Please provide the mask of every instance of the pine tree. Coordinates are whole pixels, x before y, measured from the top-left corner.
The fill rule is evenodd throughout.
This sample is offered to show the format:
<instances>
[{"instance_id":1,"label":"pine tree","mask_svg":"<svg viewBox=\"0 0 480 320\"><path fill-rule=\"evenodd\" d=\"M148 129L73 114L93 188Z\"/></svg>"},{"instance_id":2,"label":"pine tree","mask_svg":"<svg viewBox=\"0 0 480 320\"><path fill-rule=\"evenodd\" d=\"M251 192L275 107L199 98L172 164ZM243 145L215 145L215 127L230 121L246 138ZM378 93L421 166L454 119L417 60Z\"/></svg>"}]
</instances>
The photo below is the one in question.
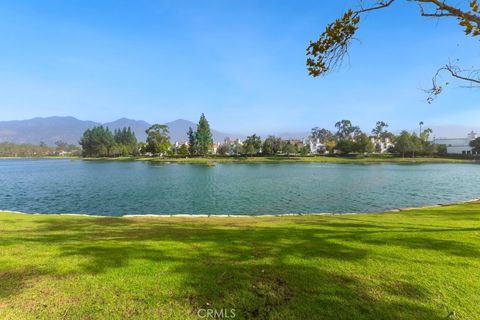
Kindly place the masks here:
<instances>
[{"instance_id":1,"label":"pine tree","mask_svg":"<svg viewBox=\"0 0 480 320\"><path fill-rule=\"evenodd\" d=\"M115 141L112 133L108 127L99 126L91 129L86 130L83 135L80 141L80 145L82 146L82 152L84 156L92 156L96 157L109 156L111 155L111 149L113 148Z\"/></svg>"},{"instance_id":2,"label":"pine tree","mask_svg":"<svg viewBox=\"0 0 480 320\"><path fill-rule=\"evenodd\" d=\"M135 134L130 127L125 127L122 129L116 129L114 132L114 138L116 146L115 146L117 154L124 155L124 156L129 155L135 155L137 152L137 140Z\"/></svg>"},{"instance_id":3,"label":"pine tree","mask_svg":"<svg viewBox=\"0 0 480 320\"><path fill-rule=\"evenodd\" d=\"M187 133L188 139L188 152L191 156L196 154L196 135L191 127L189 127L189 129Z\"/></svg>"},{"instance_id":4,"label":"pine tree","mask_svg":"<svg viewBox=\"0 0 480 320\"><path fill-rule=\"evenodd\" d=\"M203 113L202 112L197 128L195 135L196 141L196 149L197 153L201 155L205 155L208 154L212 144L213 144L213 140L211 131L207 120Z\"/></svg>"}]
</instances>

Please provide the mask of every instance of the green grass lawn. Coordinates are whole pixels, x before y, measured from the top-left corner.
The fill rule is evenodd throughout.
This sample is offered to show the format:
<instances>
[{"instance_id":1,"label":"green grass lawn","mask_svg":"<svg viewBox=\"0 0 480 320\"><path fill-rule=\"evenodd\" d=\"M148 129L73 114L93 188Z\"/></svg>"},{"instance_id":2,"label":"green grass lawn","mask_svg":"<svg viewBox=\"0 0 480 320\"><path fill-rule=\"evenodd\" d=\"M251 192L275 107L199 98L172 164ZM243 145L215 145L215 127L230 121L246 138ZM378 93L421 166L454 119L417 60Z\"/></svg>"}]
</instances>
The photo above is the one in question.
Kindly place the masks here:
<instances>
[{"instance_id":1,"label":"green grass lawn","mask_svg":"<svg viewBox=\"0 0 480 320\"><path fill-rule=\"evenodd\" d=\"M0 319L200 319L196 313L203 308L234 309L237 319L480 319L480 202L467 204L380 214L351 215L238 218L151 218L97 218L93 217L0 213Z\"/></svg>"}]
</instances>

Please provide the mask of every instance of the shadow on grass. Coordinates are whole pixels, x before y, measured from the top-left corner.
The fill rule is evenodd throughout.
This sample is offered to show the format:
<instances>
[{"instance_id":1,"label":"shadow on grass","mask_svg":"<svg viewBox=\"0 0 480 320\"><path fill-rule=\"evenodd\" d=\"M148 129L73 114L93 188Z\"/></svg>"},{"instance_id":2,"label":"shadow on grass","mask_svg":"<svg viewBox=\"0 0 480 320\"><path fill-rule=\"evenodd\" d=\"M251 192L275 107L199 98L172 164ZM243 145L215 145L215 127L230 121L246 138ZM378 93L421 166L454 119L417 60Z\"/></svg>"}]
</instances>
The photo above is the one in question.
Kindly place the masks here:
<instances>
[{"instance_id":1,"label":"shadow on grass","mask_svg":"<svg viewBox=\"0 0 480 320\"><path fill-rule=\"evenodd\" d=\"M5 298L9 296L14 295L20 292L27 287L31 285L31 282L43 275L47 274L47 272L41 270L34 266L27 266L20 269L12 270L8 270L0 271L0 298Z\"/></svg>"},{"instance_id":2,"label":"shadow on grass","mask_svg":"<svg viewBox=\"0 0 480 320\"><path fill-rule=\"evenodd\" d=\"M130 277L135 278L134 270L128 268L141 260L143 268L154 268L157 263L172 263L169 272L182 276L181 291L175 298L185 300L191 307L193 316L199 308L235 308L239 318L252 319L288 318L295 319L349 319L354 318L377 319L392 319L411 318L434 319L446 316L424 306L424 302L429 299L427 290L418 284L404 281L394 281L385 276L379 284L358 275L346 275L341 272L333 272L326 263L362 263L371 253L361 245L380 246L386 244L413 249L425 249L439 251L444 254L465 257L479 257L478 248L460 242L408 235L413 231L421 233L423 229L410 226L402 230L394 229L372 223L358 222L315 224L308 228L303 225L244 226L240 224L222 224L222 228L211 224L183 220L173 221L121 219L84 219L70 218L65 220L45 219L35 221L39 226L25 236L9 237L8 243L47 246L55 246L60 251L52 260L61 259L80 258L76 268L80 280L83 275L100 275L117 269L132 273ZM0 273L0 297L4 298L18 294L30 279L45 275L32 269L31 273L24 270ZM391 232L401 236L382 241L373 239L372 235ZM48 275L55 277L55 271ZM383 299L388 294L391 299Z\"/></svg>"}]
</instances>

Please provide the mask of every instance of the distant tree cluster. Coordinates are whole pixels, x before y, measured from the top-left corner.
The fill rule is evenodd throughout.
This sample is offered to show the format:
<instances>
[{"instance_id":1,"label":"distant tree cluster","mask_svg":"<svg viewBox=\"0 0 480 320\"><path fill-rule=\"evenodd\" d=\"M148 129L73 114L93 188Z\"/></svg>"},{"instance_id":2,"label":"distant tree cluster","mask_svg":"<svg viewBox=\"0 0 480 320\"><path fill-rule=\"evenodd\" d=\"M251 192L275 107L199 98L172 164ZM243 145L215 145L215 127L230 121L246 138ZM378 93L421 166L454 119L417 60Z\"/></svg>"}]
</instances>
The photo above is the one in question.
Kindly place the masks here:
<instances>
[{"instance_id":1,"label":"distant tree cluster","mask_svg":"<svg viewBox=\"0 0 480 320\"><path fill-rule=\"evenodd\" d=\"M320 129L316 127L312 129L311 138L317 139L322 143L326 145L326 150L333 152L336 151L341 154L381 152L386 142L390 145L388 152L402 154L402 156L408 155L413 156L420 154L425 155L430 155L442 152L442 148L433 144L429 139L429 136L433 131L429 128L422 130L423 122L419 122L420 128L420 135L403 131L397 136L387 130L388 124L383 121L378 121L372 130L370 135L363 132L358 126L354 126L349 120L341 120L334 125L337 130L334 134L326 129Z\"/></svg>"},{"instance_id":2,"label":"distant tree cluster","mask_svg":"<svg viewBox=\"0 0 480 320\"><path fill-rule=\"evenodd\" d=\"M69 155L75 155L79 154L80 148L74 145L70 145L67 143L62 141L58 141L55 143L56 147L49 146L41 141L39 145L29 144L20 144L5 142L0 144L0 156L5 157L29 157L46 156Z\"/></svg>"},{"instance_id":3,"label":"distant tree cluster","mask_svg":"<svg viewBox=\"0 0 480 320\"><path fill-rule=\"evenodd\" d=\"M137 140L133 131L129 128L125 128L116 130L112 133L108 127L98 126L91 129L87 129L84 133L79 143L82 147L82 155L89 157L102 157L119 156L134 155L138 154Z\"/></svg>"},{"instance_id":4,"label":"distant tree cluster","mask_svg":"<svg viewBox=\"0 0 480 320\"><path fill-rule=\"evenodd\" d=\"M132 131L130 127L126 128L125 127L122 129L116 129L113 134L114 142L114 155L119 155L123 156L130 155L138 155L138 146L137 139L134 132Z\"/></svg>"},{"instance_id":5,"label":"distant tree cluster","mask_svg":"<svg viewBox=\"0 0 480 320\"><path fill-rule=\"evenodd\" d=\"M388 124L383 121L378 121L370 134L364 132L350 121L345 119L336 122L334 132L324 128L314 127L308 139L284 139L273 135L267 136L264 140L257 134L250 135L243 141L226 139L224 143L214 144L209 122L203 113L194 131L191 126L186 134L187 141L171 144L168 125L154 124L146 130L147 137L145 142L138 143L134 133L130 128L118 129L112 132L108 127L99 126L85 131L80 141L83 155L89 157L100 157L133 156L140 154L148 156L206 156L211 154L241 156L252 156L261 155L270 156L283 155L287 156L317 154L366 154L375 152L380 153L388 152L400 154L404 156L428 155L444 152L441 147L433 144L429 139L432 130L428 128L422 130L423 122L418 123L420 127L419 134L402 131L398 136L388 131ZM58 141L57 148L67 148L66 144Z\"/></svg>"},{"instance_id":6,"label":"distant tree cluster","mask_svg":"<svg viewBox=\"0 0 480 320\"><path fill-rule=\"evenodd\" d=\"M209 124L204 114L202 114L195 132L191 127L188 132L188 144L178 144L172 145L170 139L168 126L160 124L155 124L149 127L146 131L147 137L145 142L138 142L134 133L129 126L122 129L118 129L113 132L107 127L99 126L86 130L83 135L80 141L82 148L82 155L86 157L102 157L135 156L141 154L153 156L185 156L189 155L193 156L197 155L202 156L207 155L212 151L213 143L212 135Z\"/></svg>"},{"instance_id":7,"label":"distant tree cluster","mask_svg":"<svg viewBox=\"0 0 480 320\"><path fill-rule=\"evenodd\" d=\"M46 156L50 156L55 155L55 148L47 146L44 144L40 145L26 144L18 144L6 142L2 142L4 143L0 143L0 156L7 157L23 157Z\"/></svg>"},{"instance_id":8,"label":"distant tree cluster","mask_svg":"<svg viewBox=\"0 0 480 320\"><path fill-rule=\"evenodd\" d=\"M432 154L441 152L440 148L429 141L428 142L429 134L432 132L431 129L427 129L421 132L420 137L415 133L410 133L406 131L402 131L398 137L397 136L395 147L392 151L399 153L404 157L406 155L414 156L420 154Z\"/></svg>"}]
</instances>

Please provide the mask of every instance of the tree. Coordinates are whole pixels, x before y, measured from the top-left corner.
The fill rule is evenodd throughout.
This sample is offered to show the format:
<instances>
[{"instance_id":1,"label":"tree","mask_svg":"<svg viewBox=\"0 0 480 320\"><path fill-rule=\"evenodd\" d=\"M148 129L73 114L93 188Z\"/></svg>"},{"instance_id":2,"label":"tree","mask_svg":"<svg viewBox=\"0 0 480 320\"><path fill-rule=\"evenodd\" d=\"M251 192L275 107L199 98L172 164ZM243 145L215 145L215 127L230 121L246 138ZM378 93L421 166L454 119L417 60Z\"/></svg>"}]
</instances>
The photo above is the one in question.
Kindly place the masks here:
<instances>
[{"instance_id":1,"label":"tree","mask_svg":"<svg viewBox=\"0 0 480 320\"><path fill-rule=\"evenodd\" d=\"M261 138L255 134L252 135L247 137L243 144L243 152L249 155L253 155L259 153L261 149L262 143Z\"/></svg>"},{"instance_id":2,"label":"tree","mask_svg":"<svg viewBox=\"0 0 480 320\"><path fill-rule=\"evenodd\" d=\"M415 148L415 146L412 140L412 135L408 132L404 130L400 134L397 138L395 149L402 154L402 157L405 157L405 154L410 152L414 152Z\"/></svg>"},{"instance_id":3,"label":"tree","mask_svg":"<svg viewBox=\"0 0 480 320\"><path fill-rule=\"evenodd\" d=\"M325 143L334 139L334 136L332 132L324 128L319 129L318 127L315 127L311 129L311 133L310 138L315 139L319 139L319 140L321 143Z\"/></svg>"},{"instance_id":4,"label":"tree","mask_svg":"<svg viewBox=\"0 0 480 320\"><path fill-rule=\"evenodd\" d=\"M68 147L68 143L62 140L59 140L55 142L57 152L58 151L65 151Z\"/></svg>"},{"instance_id":5,"label":"tree","mask_svg":"<svg viewBox=\"0 0 480 320\"><path fill-rule=\"evenodd\" d=\"M224 156L222 155L227 155L230 151L230 146L228 144L224 143L225 144L222 144L218 147L217 152L218 154Z\"/></svg>"},{"instance_id":6,"label":"tree","mask_svg":"<svg viewBox=\"0 0 480 320\"><path fill-rule=\"evenodd\" d=\"M187 133L188 139L188 153L192 156L196 154L196 144L197 146L196 136L194 132L190 126L189 129Z\"/></svg>"},{"instance_id":7,"label":"tree","mask_svg":"<svg viewBox=\"0 0 480 320\"><path fill-rule=\"evenodd\" d=\"M188 146L186 144L182 144L178 149L177 147L176 153L179 155L185 156L189 154Z\"/></svg>"},{"instance_id":8,"label":"tree","mask_svg":"<svg viewBox=\"0 0 480 320\"><path fill-rule=\"evenodd\" d=\"M287 155L292 155L297 153L297 147L293 141L292 140L288 140L283 146L283 150L281 151Z\"/></svg>"},{"instance_id":9,"label":"tree","mask_svg":"<svg viewBox=\"0 0 480 320\"><path fill-rule=\"evenodd\" d=\"M336 136L340 139L353 139L357 134L361 133L361 132L358 126L353 126L350 120L341 120L336 123L335 126L337 130Z\"/></svg>"},{"instance_id":10,"label":"tree","mask_svg":"<svg viewBox=\"0 0 480 320\"><path fill-rule=\"evenodd\" d=\"M433 143L429 141L429 137L432 132L433 132L431 128L427 128L422 131L420 131L420 135L418 137L416 134L411 136L416 140L413 141L417 147L416 153L428 154L432 154L436 152L438 148L437 149ZM423 122L420 123L423 125Z\"/></svg>"},{"instance_id":11,"label":"tree","mask_svg":"<svg viewBox=\"0 0 480 320\"><path fill-rule=\"evenodd\" d=\"M311 153L310 145L308 144L304 144L306 145L302 145L299 151L302 156L305 156Z\"/></svg>"},{"instance_id":12,"label":"tree","mask_svg":"<svg viewBox=\"0 0 480 320\"><path fill-rule=\"evenodd\" d=\"M123 155L133 155L137 154L137 145L138 147L137 139L134 132L132 131L130 127L125 127L122 129L116 129L114 132L115 149L117 149L117 153Z\"/></svg>"},{"instance_id":13,"label":"tree","mask_svg":"<svg viewBox=\"0 0 480 320\"><path fill-rule=\"evenodd\" d=\"M363 133L362 133L358 135L357 136L353 145L353 151L359 153L369 153L373 151L373 144L367 134Z\"/></svg>"},{"instance_id":14,"label":"tree","mask_svg":"<svg viewBox=\"0 0 480 320\"><path fill-rule=\"evenodd\" d=\"M388 139L391 143L395 143L396 139L396 138L395 134L391 133L392 132L385 131L382 136L383 141L384 140Z\"/></svg>"},{"instance_id":15,"label":"tree","mask_svg":"<svg viewBox=\"0 0 480 320\"><path fill-rule=\"evenodd\" d=\"M239 155L243 153L244 151L244 147L241 143L240 141L235 141L232 148L232 152L236 155Z\"/></svg>"},{"instance_id":16,"label":"tree","mask_svg":"<svg viewBox=\"0 0 480 320\"><path fill-rule=\"evenodd\" d=\"M168 126L159 124L154 124L145 131L147 135L145 150L146 152L150 152L153 154L157 154L161 155L166 153L170 148L171 144L170 143L169 130Z\"/></svg>"},{"instance_id":17,"label":"tree","mask_svg":"<svg viewBox=\"0 0 480 320\"><path fill-rule=\"evenodd\" d=\"M428 141L430 134L434 131L430 128L426 128L425 130L421 131L420 135L420 139L425 142L429 142Z\"/></svg>"},{"instance_id":18,"label":"tree","mask_svg":"<svg viewBox=\"0 0 480 320\"><path fill-rule=\"evenodd\" d=\"M412 156L415 157L415 154L421 153L423 150L424 144L421 138L420 138L415 132L411 134L411 138L412 148L411 153L412 151Z\"/></svg>"},{"instance_id":19,"label":"tree","mask_svg":"<svg viewBox=\"0 0 480 320\"><path fill-rule=\"evenodd\" d=\"M126 145L135 145L137 144L137 140L135 134L131 129L130 127L125 127L122 129L116 129L114 132L114 139L116 143Z\"/></svg>"},{"instance_id":20,"label":"tree","mask_svg":"<svg viewBox=\"0 0 480 320\"><path fill-rule=\"evenodd\" d=\"M196 152L201 155L205 155L209 153L213 142L212 134L207 119L202 112L197 128L195 135L196 145Z\"/></svg>"},{"instance_id":21,"label":"tree","mask_svg":"<svg viewBox=\"0 0 480 320\"><path fill-rule=\"evenodd\" d=\"M0 142L0 156L4 156L9 157L13 156L14 157L20 156L21 157L29 157L42 156L55 155L55 149L51 147L47 146L34 145L30 144L18 144L7 142Z\"/></svg>"},{"instance_id":22,"label":"tree","mask_svg":"<svg viewBox=\"0 0 480 320\"><path fill-rule=\"evenodd\" d=\"M282 149L282 139L271 135L266 138L263 143L262 148L262 153L268 155L274 155L279 153Z\"/></svg>"},{"instance_id":23,"label":"tree","mask_svg":"<svg viewBox=\"0 0 480 320\"><path fill-rule=\"evenodd\" d=\"M97 157L104 156L111 156L111 150L114 145L114 139L112 134L108 127L99 126L91 129L87 129L84 133L79 143L82 147L82 154L85 156Z\"/></svg>"},{"instance_id":24,"label":"tree","mask_svg":"<svg viewBox=\"0 0 480 320\"><path fill-rule=\"evenodd\" d=\"M475 139L471 141L470 141L469 145L473 148L473 152L478 153L480 153L480 137Z\"/></svg>"},{"instance_id":25,"label":"tree","mask_svg":"<svg viewBox=\"0 0 480 320\"><path fill-rule=\"evenodd\" d=\"M456 19L466 35L475 37L480 35L480 12L478 0L468 0L456 1L454 5L447 3L447 0L375 0L371 6L365 8L362 0L358 9L348 9L342 16L326 26L325 30L316 41L310 41L307 51L307 58L306 62L309 75L316 77L326 74L341 65L344 57L348 55L350 45L359 27L362 15L368 12L384 9L397 2L403 2L412 3L418 6L420 15L424 17L450 17ZM465 82L471 87L480 88L480 69L471 68L464 69L449 61L447 64L437 70L432 79L432 88L427 90L428 96L427 100L430 104L435 97L443 91L443 84L438 83L444 73L452 77Z\"/></svg>"},{"instance_id":26,"label":"tree","mask_svg":"<svg viewBox=\"0 0 480 320\"><path fill-rule=\"evenodd\" d=\"M384 137L385 133L388 132L384 129L388 127L388 125L386 122L382 121L377 121L376 125L374 129L372 129L372 134L375 138L379 139Z\"/></svg>"},{"instance_id":27,"label":"tree","mask_svg":"<svg viewBox=\"0 0 480 320\"><path fill-rule=\"evenodd\" d=\"M355 148L354 147L354 143L352 140L348 139L341 139L337 141L336 148L340 153L347 154L353 152Z\"/></svg>"}]
</instances>

